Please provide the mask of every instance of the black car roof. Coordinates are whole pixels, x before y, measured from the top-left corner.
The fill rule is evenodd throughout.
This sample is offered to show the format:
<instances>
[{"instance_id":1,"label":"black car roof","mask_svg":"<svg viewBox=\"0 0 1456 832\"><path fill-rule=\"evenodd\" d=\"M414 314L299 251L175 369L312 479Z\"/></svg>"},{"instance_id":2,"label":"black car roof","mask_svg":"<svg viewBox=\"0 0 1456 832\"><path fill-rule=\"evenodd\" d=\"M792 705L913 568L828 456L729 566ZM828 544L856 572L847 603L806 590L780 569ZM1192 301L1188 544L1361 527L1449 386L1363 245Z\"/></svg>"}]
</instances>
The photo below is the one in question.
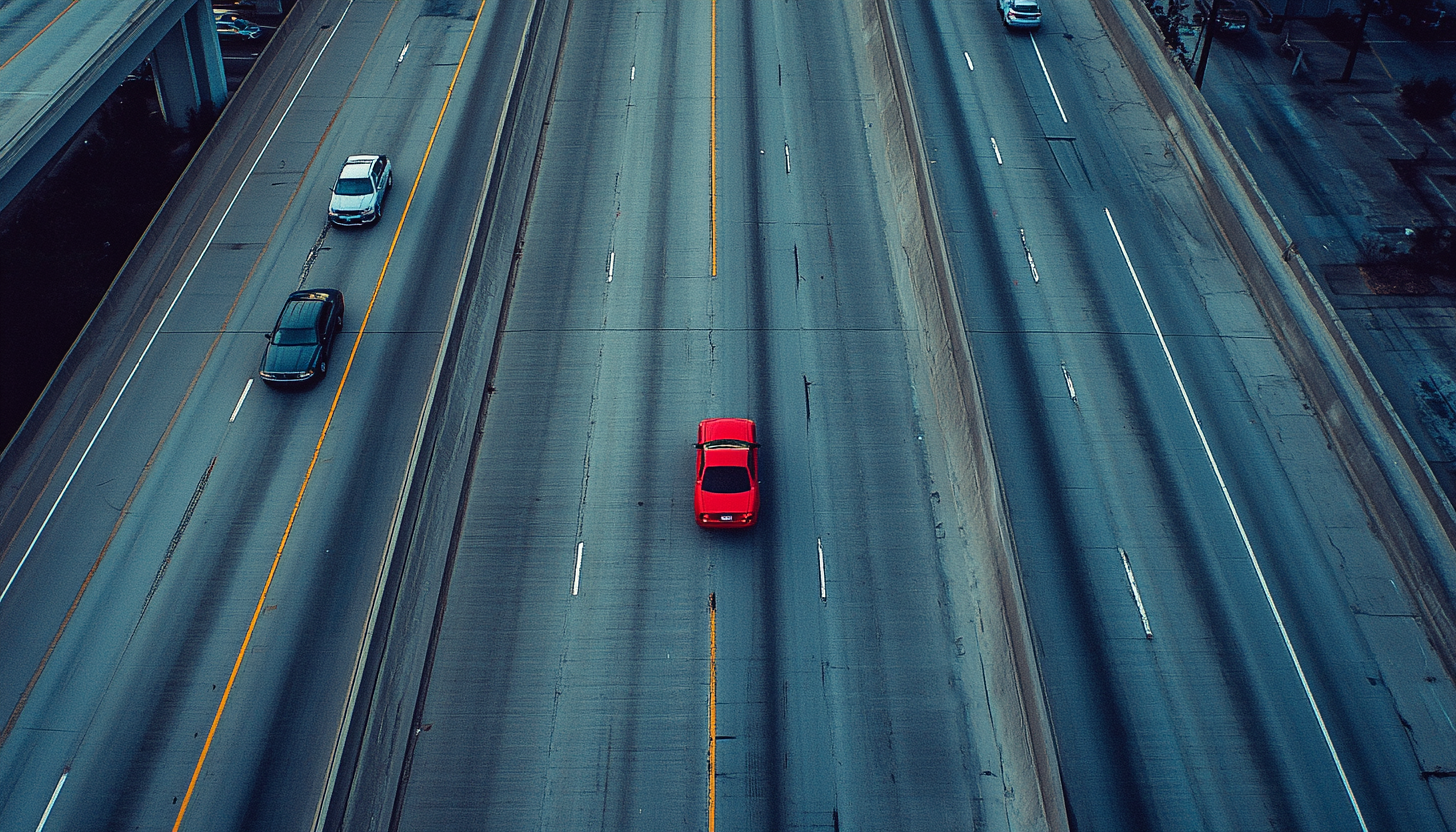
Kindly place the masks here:
<instances>
[{"instance_id":1,"label":"black car roof","mask_svg":"<svg viewBox=\"0 0 1456 832\"><path fill-rule=\"evenodd\" d=\"M307 290L291 293L280 316L278 327L286 329L315 327L323 314L323 303L333 301L333 293L326 291Z\"/></svg>"}]
</instances>

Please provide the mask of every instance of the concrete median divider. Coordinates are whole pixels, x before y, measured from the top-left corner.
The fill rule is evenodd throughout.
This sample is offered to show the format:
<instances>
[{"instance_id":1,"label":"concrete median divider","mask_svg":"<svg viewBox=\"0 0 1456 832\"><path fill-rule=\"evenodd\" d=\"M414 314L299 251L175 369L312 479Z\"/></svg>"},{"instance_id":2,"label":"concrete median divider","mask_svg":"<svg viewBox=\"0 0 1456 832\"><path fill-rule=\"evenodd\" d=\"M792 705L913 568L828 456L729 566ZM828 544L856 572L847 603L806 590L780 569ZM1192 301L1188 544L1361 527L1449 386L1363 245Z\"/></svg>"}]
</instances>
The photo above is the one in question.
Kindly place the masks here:
<instances>
[{"instance_id":1,"label":"concrete median divider","mask_svg":"<svg viewBox=\"0 0 1456 832\"><path fill-rule=\"evenodd\" d=\"M1138 0L1089 0L1110 39L1138 83L1146 100L1166 127L1179 156L1188 167L1249 288L1301 382L1311 405L1365 502L1371 525L1378 531L1448 673L1456 677L1456 547L1456 511L1355 346L1332 305L1189 76L1169 57L1150 13Z\"/></svg>"},{"instance_id":2,"label":"concrete median divider","mask_svg":"<svg viewBox=\"0 0 1456 832\"><path fill-rule=\"evenodd\" d=\"M909 88L905 60L894 28L889 0L862 0L863 33L876 94L877 117L885 143L887 171L895 196L890 215L898 220L899 239L904 255L895 279L907 308L916 315L954 502L974 563L975 602L980 615L987 690L1002 760L1007 818L1013 830L1066 830L1069 826L1053 734L1036 657L1008 519L979 382L962 318Z\"/></svg>"}]
</instances>

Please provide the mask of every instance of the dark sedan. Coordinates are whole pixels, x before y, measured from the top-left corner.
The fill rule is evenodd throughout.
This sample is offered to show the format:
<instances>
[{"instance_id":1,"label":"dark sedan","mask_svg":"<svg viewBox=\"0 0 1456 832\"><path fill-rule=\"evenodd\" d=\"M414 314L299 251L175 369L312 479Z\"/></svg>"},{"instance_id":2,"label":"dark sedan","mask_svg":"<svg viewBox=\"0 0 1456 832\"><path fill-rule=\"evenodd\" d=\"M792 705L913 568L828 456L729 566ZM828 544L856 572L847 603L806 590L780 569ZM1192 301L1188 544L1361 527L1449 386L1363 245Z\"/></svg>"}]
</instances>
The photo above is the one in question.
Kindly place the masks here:
<instances>
[{"instance_id":1,"label":"dark sedan","mask_svg":"<svg viewBox=\"0 0 1456 832\"><path fill-rule=\"evenodd\" d=\"M344 302L342 293L335 289L314 289L295 292L290 295L271 334L260 365L260 375L266 382L274 384L294 384L315 381L324 375L335 337L342 329L344 317Z\"/></svg>"}]
</instances>

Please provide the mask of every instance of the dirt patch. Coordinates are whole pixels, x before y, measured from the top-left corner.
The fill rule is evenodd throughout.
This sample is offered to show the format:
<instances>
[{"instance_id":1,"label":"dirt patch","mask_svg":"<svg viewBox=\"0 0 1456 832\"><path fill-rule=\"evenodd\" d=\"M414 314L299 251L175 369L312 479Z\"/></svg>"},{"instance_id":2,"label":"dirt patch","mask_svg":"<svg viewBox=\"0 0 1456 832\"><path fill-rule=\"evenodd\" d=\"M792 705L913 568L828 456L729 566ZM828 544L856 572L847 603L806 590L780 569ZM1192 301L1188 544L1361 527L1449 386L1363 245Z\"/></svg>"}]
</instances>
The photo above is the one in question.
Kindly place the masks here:
<instances>
[{"instance_id":1,"label":"dirt patch","mask_svg":"<svg viewBox=\"0 0 1456 832\"><path fill-rule=\"evenodd\" d=\"M1431 273L1418 267L1396 263L1386 264L1365 264L1358 267L1361 275L1372 292L1377 295L1414 296L1425 296L1435 294L1438 289Z\"/></svg>"}]
</instances>

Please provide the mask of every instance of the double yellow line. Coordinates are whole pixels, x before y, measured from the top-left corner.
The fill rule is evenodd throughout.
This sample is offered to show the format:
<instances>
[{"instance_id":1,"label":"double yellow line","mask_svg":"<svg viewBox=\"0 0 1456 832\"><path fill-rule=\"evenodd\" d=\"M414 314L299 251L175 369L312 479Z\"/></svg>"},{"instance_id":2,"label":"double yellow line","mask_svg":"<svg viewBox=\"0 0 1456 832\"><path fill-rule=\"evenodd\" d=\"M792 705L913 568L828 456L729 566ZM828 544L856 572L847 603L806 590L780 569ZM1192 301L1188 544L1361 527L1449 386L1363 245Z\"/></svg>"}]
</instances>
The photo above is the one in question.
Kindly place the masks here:
<instances>
[{"instance_id":1,"label":"double yellow line","mask_svg":"<svg viewBox=\"0 0 1456 832\"><path fill-rule=\"evenodd\" d=\"M258 622L265 605L268 592L286 546L327 435L383 282L399 240L405 222L447 110L453 98L453 93L487 1L481 0L467 39L438 115L418 171L401 214L383 264L335 393L266 579L225 687L173 825L173 832L180 830L195 789Z\"/></svg>"}]
</instances>

